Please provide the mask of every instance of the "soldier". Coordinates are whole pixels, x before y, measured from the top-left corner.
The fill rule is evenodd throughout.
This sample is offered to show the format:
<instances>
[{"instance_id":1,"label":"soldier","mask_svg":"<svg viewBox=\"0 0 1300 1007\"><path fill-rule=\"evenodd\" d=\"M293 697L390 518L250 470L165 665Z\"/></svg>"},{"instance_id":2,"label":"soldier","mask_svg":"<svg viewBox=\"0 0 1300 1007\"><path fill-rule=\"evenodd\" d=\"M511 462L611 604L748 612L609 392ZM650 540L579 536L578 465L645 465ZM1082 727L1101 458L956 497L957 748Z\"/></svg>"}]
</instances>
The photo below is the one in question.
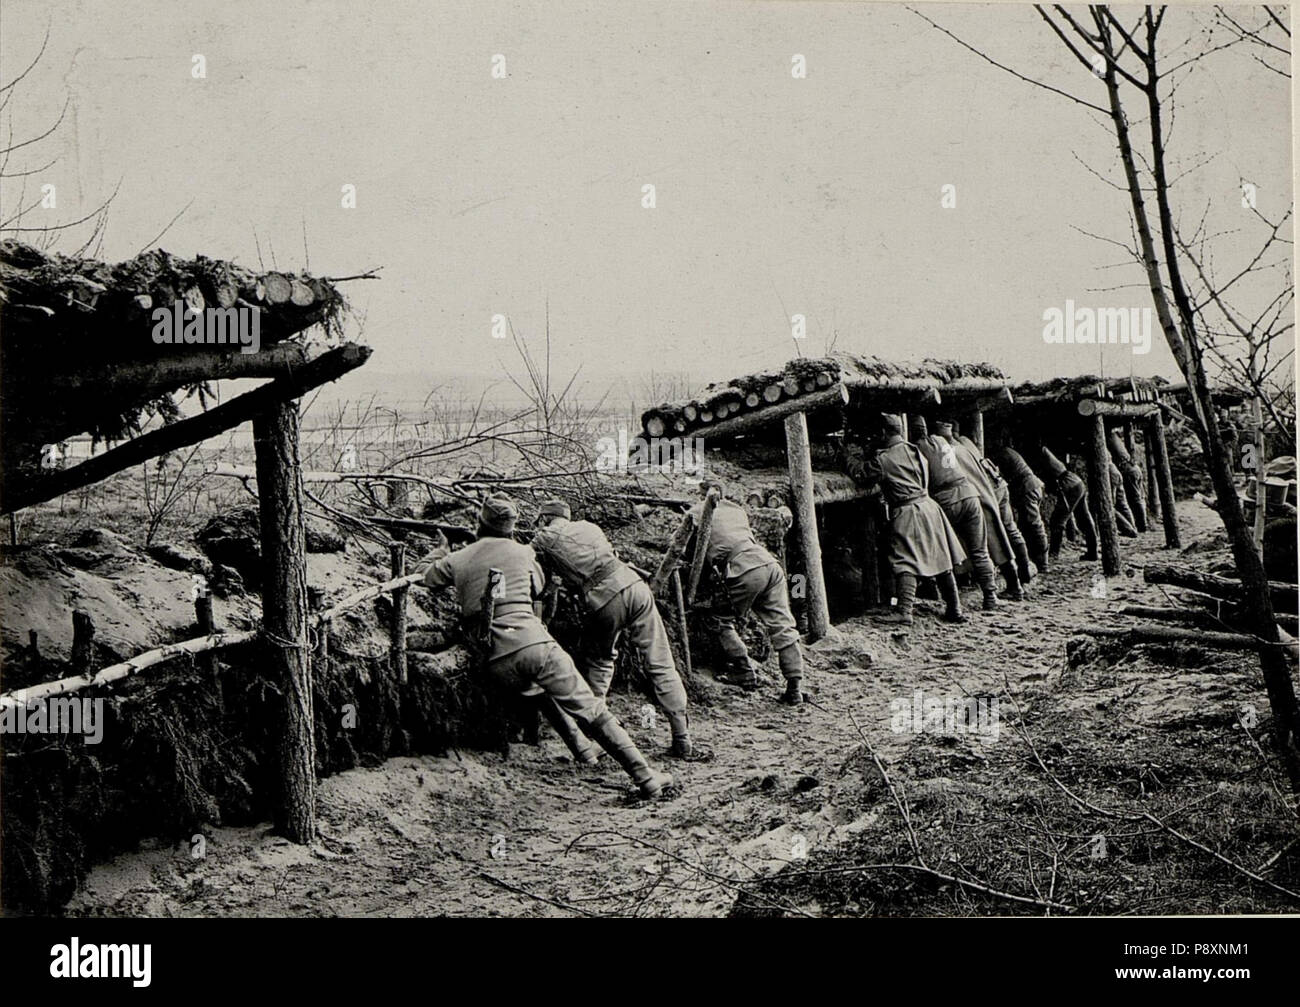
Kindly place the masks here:
<instances>
[{"instance_id":1,"label":"soldier","mask_svg":"<svg viewBox=\"0 0 1300 1007\"><path fill-rule=\"evenodd\" d=\"M1030 557L1041 573L1048 569L1048 538L1041 514L1042 502L1045 485L1033 471L1023 457L1008 445L998 455L1002 462L1001 471L1006 474L1008 488L1012 491L1021 516L1019 524L1027 534L1026 544Z\"/></svg>"},{"instance_id":2,"label":"soldier","mask_svg":"<svg viewBox=\"0 0 1300 1007\"><path fill-rule=\"evenodd\" d=\"M1081 558L1086 561L1098 560L1096 529L1089 511L1086 485L1044 446L1042 450L1043 459L1051 474L1057 499L1050 519L1051 531L1049 558L1055 562L1058 558L1066 524L1070 516L1074 517L1084 535L1088 550Z\"/></svg>"},{"instance_id":3,"label":"soldier","mask_svg":"<svg viewBox=\"0 0 1300 1007\"><path fill-rule=\"evenodd\" d=\"M706 552L706 562L717 572L730 608L729 616L713 615L708 622L728 660L726 670L715 678L751 690L758 688L757 667L735 627L751 609L764 625L786 681L786 690L780 698L785 704L798 705L804 701L802 686L804 664L799 635L790 605L785 574L779 563L755 538L744 508L720 495L713 514L711 530ZM703 500L687 512L698 530L704 507ZM701 482L701 495L716 487L721 495L720 483Z\"/></svg>"},{"instance_id":4,"label":"soldier","mask_svg":"<svg viewBox=\"0 0 1300 1007\"><path fill-rule=\"evenodd\" d=\"M1011 503L1009 487L998 466L992 459L988 458L974 441L959 433L955 433L957 441L966 447L978 463L982 476L992 493L995 510L1015 559L1013 567L1008 571L1011 560L1002 568L1008 584L1008 596L1017 601L1023 598L1022 586L1034 580L1035 572L1029 553L1026 540L1018 524ZM1014 577L1018 577L1019 584L1015 583Z\"/></svg>"},{"instance_id":5,"label":"soldier","mask_svg":"<svg viewBox=\"0 0 1300 1007\"><path fill-rule=\"evenodd\" d=\"M898 610L880 621L908 626L913 624L918 577L933 577L946 604L945 621L957 623L965 621L953 570L965 557L962 545L939 504L927 492L929 485L929 466L918 446L906 442L902 436L902 425L897 417L886 415L883 419L882 445L870 463L850 457L847 463L849 474L864 484L878 481L891 512L891 562L898 593ZM923 419L919 428L924 431Z\"/></svg>"},{"instance_id":6,"label":"soldier","mask_svg":"<svg viewBox=\"0 0 1300 1007\"><path fill-rule=\"evenodd\" d=\"M929 493L939 504L970 558L973 574L982 591L984 611L990 611L998 608L996 574L988 549L988 532L979 493L964 472L956 450L946 437L927 433L923 418L918 417L916 445L928 465ZM950 424L938 424L936 429L951 432Z\"/></svg>"},{"instance_id":7,"label":"soldier","mask_svg":"<svg viewBox=\"0 0 1300 1007\"><path fill-rule=\"evenodd\" d=\"M554 570L568 587L579 593L587 610L579 665L594 695L604 700L612 682L619 638L625 634L643 655L647 673L672 731L671 755L688 760L696 756L690 735L686 693L673 658L667 634L648 584L618 557L601 528L588 521L572 521L570 507L564 500L552 499L541 504L538 528L531 545L548 567Z\"/></svg>"},{"instance_id":8,"label":"soldier","mask_svg":"<svg viewBox=\"0 0 1300 1007\"><path fill-rule=\"evenodd\" d=\"M460 604L462 624L472 648L477 647L487 673L505 686L525 692L534 686L540 687L562 712L573 718L584 733L606 750L634 781L643 797L655 797L673 778L651 768L623 728L578 673L571 658L550 635L533 607L545 586L545 579L532 548L513 540L512 534L518 515L514 503L505 497L488 497L481 507L477 540L453 554L444 545L434 549L424 575L424 584L431 589L453 586ZM480 635L484 604L490 590L494 602L485 640Z\"/></svg>"}]
</instances>

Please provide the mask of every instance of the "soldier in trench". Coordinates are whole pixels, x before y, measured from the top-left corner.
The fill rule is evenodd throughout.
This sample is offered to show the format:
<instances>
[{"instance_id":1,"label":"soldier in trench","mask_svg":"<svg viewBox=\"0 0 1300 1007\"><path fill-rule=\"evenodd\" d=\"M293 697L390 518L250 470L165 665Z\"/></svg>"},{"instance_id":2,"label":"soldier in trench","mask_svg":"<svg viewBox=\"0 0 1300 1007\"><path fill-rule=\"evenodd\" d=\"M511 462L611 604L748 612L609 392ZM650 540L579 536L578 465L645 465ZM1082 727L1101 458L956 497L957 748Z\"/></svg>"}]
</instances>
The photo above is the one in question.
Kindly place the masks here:
<instances>
[{"instance_id":1,"label":"soldier in trench","mask_svg":"<svg viewBox=\"0 0 1300 1007\"><path fill-rule=\"evenodd\" d=\"M913 624L916 591L919 577L935 578L941 596L946 603L945 622L965 622L953 569L964 560L966 552L940 505L929 493L930 467L920 449L902 438L902 422L895 416L885 414L879 448L870 458L856 445L846 451L845 468L856 481L865 486L879 484L891 514L890 560L898 593L898 611L880 619L884 622L909 626Z\"/></svg>"},{"instance_id":2,"label":"soldier in trench","mask_svg":"<svg viewBox=\"0 0 1300 1007\"><path fill-rule=\"evenodd\" d=\"M531 545L547 567L555 571L567 587L579 594L586 611L578 663L594 695L603 700L609 692L621 637L630 640L643 656L647 675L669 723L672 736L670 755L690 761L708 754L694 745L690 734L686 692L672 655L669 638L647 582L619 559L604 532L592 522L572 520L571 509L565 500L549 499L542 504Z\"/></svg>"},{"instance_id":3,"label":"soldier in trench","mask_svg":"<svg viewBox=\"0 0 1300 1007\"><path fill-rule=\"evenodd\" d=\"M505 686L526 694L544 691L543 712L580 762L595 762L594 754L571 729L572 721L614 759L632 779L643 797L654 797L672 782L672 777L652 768L600 697L596 696L577 670L572 659L549 634L535 607L547 583L532 548L512 538L518 515L514 503L506 497L488 497L481 507L476 541L453 553L444 543L429 553L423 584L431 589L453 588L459 602L465 639L488 675ZM491 625L483 626L484 604L491 590Z\"/></svg>"}]
</instances>

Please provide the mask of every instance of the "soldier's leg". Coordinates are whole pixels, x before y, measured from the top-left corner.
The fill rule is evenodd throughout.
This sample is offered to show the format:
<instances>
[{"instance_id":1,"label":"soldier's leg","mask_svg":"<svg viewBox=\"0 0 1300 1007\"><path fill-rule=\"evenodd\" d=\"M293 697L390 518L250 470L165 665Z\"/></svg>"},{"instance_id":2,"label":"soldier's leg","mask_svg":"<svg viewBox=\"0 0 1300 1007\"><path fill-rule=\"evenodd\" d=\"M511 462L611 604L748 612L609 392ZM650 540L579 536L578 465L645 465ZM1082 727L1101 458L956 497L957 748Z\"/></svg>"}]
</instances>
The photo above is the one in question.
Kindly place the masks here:
<instances>
[{"instance_id":1,"label":"soldier's leg","mask_svg":"<svg viewBox=\"0 0 1300 1007\"><path fill-rule=\"evenodd\" d=\"M1030 555L1041 572L1048 569L1048 553L1049 541L1042 517L1042 488L1038 484L1025 490L1022 500L1022 510L1025 520L1025 530Z\"/></svg>"},{"instance_id":2,"label":"soldier's leg","mask_svg":"<svg viewBox=\"0 0 1300 1007\"><path fill-rule=\"evenodd\" d=\"M785 700L792 703L802 702L802 682L804 674L804 663L798 630L791 612L786 578L779 565L774 563L757 572L766 572L766 584L753 600L753 610L765 627L773 649L777 651L779 665L787 684Z\"/></svg>"},{"instance_id":3,"label":"soldier's leg","mask_svg":"<svg viewBox=\"0 0 1300 1007\"><path fill-rule=\"evenodd\" d=\"M558 644L552 642L527 648L512 656L525 664L527 673L541 686L562 710L575 720L585 733L609 753L633 780L643 796L654 796L672 782L671 777L652 769L626 732L606 707L603 699L596 696L578 672L571 658Z\"/></svg>"},{"instance_id":4,"label":"soldier's leg","mask_svg":"<svg viewBox=\"0 0 1300 1007\"><path fill-rule=\"evenodd\" d=\"M599 748L583 734L577 725L557 704L551 696L543 691L535 700L537 707L544 718L568 748L579 765L593 765L597 763L600 753Z\"/></svg>"},{"instance_id":5,"label":"soldier's leg","mask_svg":"<svg viewBox=\"0 0 1300 1007\"><path fill-rule=\"evenodd\" d=\"M686 692L674 661L667 633L649 588L644 582L638 582L619 593L627 615L623 630L624 635L642 654L648 676L654 688L656 697L670 724L674 753L689 756L691 748Z\"/></svg>"},{"instance_id":6,"label":"soldier's leg","mask_svg":"<svg viewBox=\"0 0 1300 1007\"><path fill-rule=\"evenodd\" d=\"M950 521L966 549L976 580L982 590L985 610L996 608L996 573L987 549L986 527L978 498L970 498L954 505L949 515Z\"/></svg>"},{"instance_id":7,"label":"soldier's leg","mask_svg":"<svg viewBox=\"0 0 1300 1007\"><path fill-rule=\"evenodd\" d=\"M1076 504L1071 512L1077 521L1084 538L1087 550L1083 558L1087 560L1096 560L1098 556L1098 540L1096 528L1090 513L1088 496L1086 488L1080 483L1075 487L1076 499Z\"/></svg>"},{"instance_id":8,"label":"soldier's leg","mask_svg":"<svg viewBox=\"0 0 1300 1007\"><path fill-rule=\"evenodd\" d=\"M594 694L603 699L608 695L614 673L617 656L617 646L625 611L619 595L594 613L590 613L583 628L581 648L579 658L582 673Z\"/></svg>"},{"instance_id":9,"label":"soldier's leg","mask_svg":"<svg viewBox=\"0 0 1300 1007\"><path fill-rule=\"evenodd\" d=\"M907 626L913 625L914 619L914 608L917 585L917 578L915 574L907 571L896 570L895 575L898 603L896 612L880 617L882 622Z\"/></svg>"},{"instance_id":10,"label":"soldier's leg","mask_svg":"<svg viewBox=\"0 0 1300 1007\"><path fill-rule=\"evenodd\" d=\"M1050 537L1049 558L1051 562L1056 562L1058 559L1066 524L1070 516L1071 505L1067 499L1065 492L1058 488L1055 502L1050 520Z\"/></svg>"},{"instance_id":11,"label":"soldier's leg","mask_svg":"<svg viewBox=\"0 0 1300 1007\"><path fill-rule=\"evenodd\" d=\"M757 570L748 572L727 582L726 593L730 616L709 622L710 629L716 632L719 645L728 659L726 669L721 675L714 675L722 683L738 685L747 689L758 688L757 667L752 661L736 627L749 612L762 585L761 579L755 576Z\"/></svg>"},{"instance_id":12,"label":"soldier's leg","mask_svg":"<svg viewBox=\"0 0 1300 1007\"><path fill-rule=\"evenodd\" d=\"M960 596L953 571L949 570L937 576L936 581L940 595L945 602L946 606L944 621L958 623L967 621L961 609Z\"/></svg>"},{"instance_id":13,"label":"soldier's leg","mask_svg":"<svg viewBox=\"0 0 1300 1007\"><path fill-rule=\"evenodd\" d=\"M1009 492L1004 483L1000 490L998 498L1001 517L1009 538L1015 558L1016 567L1020 580L1026 583L1033 579L1034 574L1030 564L1030 558L1025 537L1017 523L1010 499Z\"/></svg>"},{"instance_id":14,"label":"soldier's leg","mask_svg":"<svg viewBox=\"0 0 1300 1007\"><path fill-rule=\"evenodd\" d=\"M1132 538L1137 537L1137 531L1131 510L1127 501L1122 484L1114 488L1114 508L1117 530L1122 536Z\"/></svg>"}]
</instances>

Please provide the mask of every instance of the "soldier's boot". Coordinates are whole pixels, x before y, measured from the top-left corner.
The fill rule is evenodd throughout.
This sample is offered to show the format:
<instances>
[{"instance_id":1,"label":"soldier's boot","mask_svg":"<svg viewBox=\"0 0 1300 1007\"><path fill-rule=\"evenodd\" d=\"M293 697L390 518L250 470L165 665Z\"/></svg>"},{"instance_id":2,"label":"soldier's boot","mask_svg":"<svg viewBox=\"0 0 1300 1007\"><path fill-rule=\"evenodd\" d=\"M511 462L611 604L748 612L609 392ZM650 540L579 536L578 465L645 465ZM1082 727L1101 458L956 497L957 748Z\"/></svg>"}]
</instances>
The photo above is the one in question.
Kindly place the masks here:
<instances>
[{"instance_id":1,"label":"soldier's boot","mask_svg":"<svg viewBox=\"0 0 1300 1007\"><path fill-rule=\"evenodd\" d=\"M1016 564L1009 561L1002 566L1001 571L1007 583L1007 589L1001 594L1002 598L1013 601L1024 601L1024 592L1017 574Z\"/></svg>"},{"instance_id":2,"label":"soldier's boot","mask_svg":"<svg viewBox=\"0 0 1300 1007\"><path fill-rule=\"evenodd\" d=\"M778 652L779 666L786 680L786 690L780 698L781 702L790 705L801 705L805 698L802 688L804 666L802 652L799 642L793 642Z\"/></svg>"},{"instance_id":3,"label":"soldier's boot","mask_svg":"<svg viewBox=\"0 0 1300 1007\"><path fill-rule=\"evenodd\" d=\"M689 726L689 715L686 710L680 711L665 711L665 715L669 723L672 734L672 744L667 754L671 757L690 762L699 762L711 760L713 754L707 746L695 743L691 738Z\"/></svg>"},{"instance_id":4,"label":"soldier's boot","mask_svg":"<svg viewBox=\"0 0 1300 1007\"><path fill-rule=\"evenodd\" d=\"M650 767L642 754L613 715L606 710L588 726L587 732L624 770L637 786L642 797L654 797L674 781L669 774L659 772Z\"/></svg>"},{"instance_id":5,"label":"soldier's boot","mask_svg":"<svg viewBox=\"0 0 1300 1007\"><path fill-rule=\"evenodd\" d=\"M895 624L903 626L913 626L915 597L917 588L917 577L911 573L900 573L896 575L898 594L898 605L896 611L880 617L879 621L888 624Z\"/></svg>"},{"instance_id":6,"label":"soldier's boot","mask_svg":"<svg viewBox=\"0 0 1300 1007\"><path fill-rule=\"evenodd\" d=\"M1030 554L1030 558L1040 574L1047 573L1049 566L1047 554L1036 547Z\"/></svg>"},{"instance_id":7,"label":"soldier's boot","mask_svg":"<svg viewBox=\"0 0 1300 1007\"><path fill-rule=\"evenodd\" d=\"M959 592L954 574L949 570L940 575L936 579L939 592L946 605L946 610L943 617L944 621L952 623L960 623L965 622L966 618L962 611Z\"/></svg>"},{"instance_id":8,"label":"soldier's boot","mask_svg":"<svg viewBox=\"0 0 1300 1007\"><path fill-rule=\"evenodd\" d=\"M599 747L581 733L576 723L546 694L537 698L537 705L544 718L555 731L573 755L575 762L581 765L591 766L597 763L601 755Z\"/></svg>"},{"instance_id":9,"label":"soldier's boot","mask_svg":"<svg viewBox=\"0 0 1300 1007\"><path fill-rule=\"evenodd\" d=\"M760 684L757 673L757 666L747 654L743 656L729 657L723 671L715 674L715 680L723 684L734 685L749 691L757 690Z\"/></svg>"},{"instance_id":10,"label":"soldier's boot","mask_svg":"<svg viewBox=\"0 0 1300 1007\"><path fill-rule=\"evenodd\" d=\"M1057 524L1053 524L1050 533L1049 556L1050 561L1054 563L1059 561L1059 557L1064 531L1064 526Z\"/></svg>"},{"instance_id":11,"label":"soldier's boot","mask_svg":"<svg viewBox=\"0 0 1300 1007\"><path fill-rule=\"evenodd\" d=\"M1033 580L1035 575L1026 541L1022 539L1018 541L1013 541L1012 545L1015 556L1016 567L1021 583L1026 584Z\"/></svg>"}]
</instances>

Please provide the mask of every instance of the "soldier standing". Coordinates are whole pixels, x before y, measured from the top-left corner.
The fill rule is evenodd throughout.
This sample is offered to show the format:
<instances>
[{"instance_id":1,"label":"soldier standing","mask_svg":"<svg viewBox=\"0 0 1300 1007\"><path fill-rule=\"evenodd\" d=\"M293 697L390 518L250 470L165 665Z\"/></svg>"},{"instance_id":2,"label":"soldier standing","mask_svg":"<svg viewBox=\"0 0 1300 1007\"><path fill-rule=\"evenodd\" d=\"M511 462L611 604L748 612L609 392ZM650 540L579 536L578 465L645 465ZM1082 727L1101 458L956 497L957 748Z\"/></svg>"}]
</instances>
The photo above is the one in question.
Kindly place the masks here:
<instances>
[{"instance_id":1,"label":"soldier standing","mask_svg":"<svg viewBox=\"0 0 1300 1007\"><path fill-rule=\"evenodd\" d=\"M919 417L917 445L927 464L930 496L939 504L970 558L973 574L982 591L984 610L989 611L998 608L996 574L988 549L988 534L978 491L964 473L954 446L944 437L927 434L923 418ZM947 425L939 424L936 429L942 430Z\"/></svg>"},{"instance_id":2,"label":"soldier standing","mask_svg":"<svg viewBox=\"0 0 1300 1007\"><path fill-rule=\"evenodd\" d=\"M902 436L902 424L896 416L884 415L883 443L871 462L865 463L850 459L847 468L856 481L866 484L878 481L891 512L891 564L897 585L899 609L881 621L911 626L913 622L918 577L933 577L946 604L945 622L965 622L953 570L965 557L961 543L939 504L929 493L929 466L918 446L906 442Z\"/></svg>"},{"instance_id":3,"label":"soldier standing","mask_svg":"<svg viewBox=\"0 0 1300 1007\"><path fill-rule=\"evenodd\" d=\"M720 495L712 519L711 533L707 544L706 561L717 572L729 605L729 615L712 615L708 623L727 659L727 669L715 678L751 690L758 688L757 668L736 628L736 623L752 610L764 625L787 685L780 701L794 706L803 702L804 663L799 634L790 606L786 577L779 563L755 538L744 508ZM690 509L687 516L699 528L704 506L703 500ZM720 483L701 482L701 495L716 487L721 495Z\"/></svg>"},{"instance_id":4,"label":"soldier standing","mask_svg":"<svg viewBox=\"0 0 1300 1007\"><path fill-rule=\"evenodd\" d=\"M536 685L593 740L606 750L631 777L644 797L654 797L673 781L670 776L652 769L626 732L578 673L571 658L550 635L533 607L545 588L545 579L532 548L513 540L512 534L518 515L514 503L505 497L489 497L481 507L477 541L452 554L444 545L432 551L423 584L432 589L451 587L456 591L467 639L478 649L488 675L507 686L525 692ZM485 602L491 606L491 623L482 628Z\"/></svg>"},{"instance_id":5,"label":"soldier standing","mask_svg":"<svg viewBox=\"0 0 1300 1007\"><path fill-rule=\"evenodd\" d=\"M566 585L580 594L587 612L579 661L592 692L602 700L606 697L613 677L619 639L626 635L644 657L646 671L672 731L671 755L685 759L693 759L695 750L690 736L686 692L673 658L667 633L648 584L618 557L603 531L591 521L572 521L570 506L562 499L544 501L539 514L539 526L531 545L548 567L556 571Z\"/></svg>"},{"instance_id":6,"label":"soldier standing","mask_svg":"<svg viewBox=\"0 0 1300 1007\"><path fill-rule=\"evenodd\" d=\"M1041 510L1045 484L1033 471L1023 457L1009 445L998 454L1002 463L1001 471L1005 473L1008 487L1014 495L1021 517L1020 523L1027 534L1026 543L1030 557L1041 573L1048 569L1048 535L1043 523Z\"/></svg>"}]
</instances>

